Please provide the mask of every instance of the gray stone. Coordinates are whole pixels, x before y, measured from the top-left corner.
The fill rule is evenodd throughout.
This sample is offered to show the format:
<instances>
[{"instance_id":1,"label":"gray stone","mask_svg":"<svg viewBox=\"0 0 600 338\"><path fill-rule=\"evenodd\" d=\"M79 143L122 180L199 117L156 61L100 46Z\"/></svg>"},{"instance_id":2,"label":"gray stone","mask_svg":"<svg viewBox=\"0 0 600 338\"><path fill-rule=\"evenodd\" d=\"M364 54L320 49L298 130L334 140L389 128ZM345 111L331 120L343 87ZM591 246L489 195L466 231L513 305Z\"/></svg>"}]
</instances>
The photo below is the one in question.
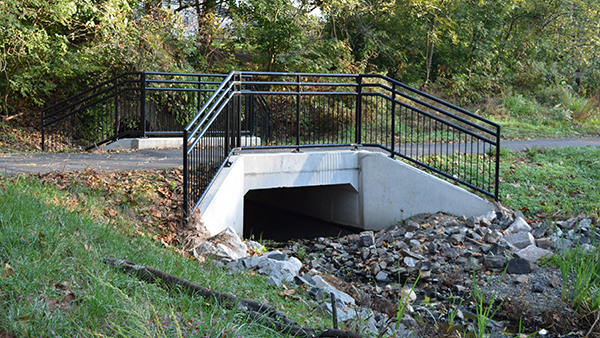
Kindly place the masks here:
<instances>
[{"instance_id":1,"label":"gray stone","mask_svg":"<svg viewBox=\"0 0 600 338\"><path fill-rule=\"evenodd\" d=\"M415 231L419 229L420 229L420 224L417 223L411 220L409 220L406 224L405 229L410 232Z\"/></svg>"},{"instance_id":2,"label":"gray stone","mask_svg":"<svg viewBox=\"0 0 600 338\"><path fill-rule=\"evenodd\" d=\"M499 255L504 255L505 252L510 251L510 245L506 240L502 239L497 242L492 244L491 247L491 251L494 255L501 256Z\"/></svg>"},{"instance_id":3,"label":"gray stone","mask_svg":"<svg viewBox=\"0 0 600 338\"><path fill-rule=\"evenodd\" d=\"M324 294L323 289L316 287L312 287L309 291L309 296L313 299L317 301L319 301L323 299L324 298Z\"/></svg>"},{"instance_id":4,"label":"gray stone","mask_svg":"<svg viewBox=\"0 0 600 338\"><path fill-rule=\"evenodd\" d=\"M360 247L368 247L374 245L375 241L374 235L373 231L364 231L359 234L359 238L358 245Z\"/></svg>"},{"instance_id":5,"label":"gray stone","mask_svg":"<svg viewBox=\"0 0 600 338\"><path fill-rule=\"evenodd\" d=\"M467 237L474 239L472 240L478 241L478 242L482 240L482 236L473 231L469 231L471 232L468 232Z\"/></svg>"},{"instance_id":6,"label":"gray stone","mask_svg":"<svg viewBox=\"0 0 600 338\"><path fill-rule=\"evenodd\" d=\"M495 221L497 218L497 213L494 211L490 211L484 215L481 216L483 222L484 218L485 219L489 221L490 223Z\"/></svg>"},{"instance_id":7,"label":"gray stone","mask_svg":"<svg viewBox=\"0 0 600 338\"><path fill-rule=\"evenodd\" d=\"M328 293L333 293L340 302L344 304L355 305L355 300L349 295L337 289L328 283L319 275L316 275L312 277L315 282L316 287L322 288Z\"/></svg>"},{"instance_id":8,"label":"gray stone","mask_svg":"<svg viewBox=\"0 0 600 338\"><path fill-rule=\"evenodd\" d=\"M314 285L315 283L311 276L308 274L307 274L300 276L298 275L294 277L294 282L298 285Z\"/></svg>"},{"instance_id":9,"label":"gray stone","mask_svg":"<svg viewBox=\"0 0 600 338\"><path fill-rule=\"evenodd\" d=\"M453 291L457 293L461 293L466 291L468 289L464 286L460 285L454 285L452 288Z\"/></svg>"},{"instance_id":10,"label":"gray stone","mask_svg":"<svg viewBox=\"0 0 600 338\"><path fill-rule=\"evenodd\" d=\"M276 250L274 251L268 252L262 255L265 257L274 260L281 261L285 261L287 257L286 256L286 255Z\"/></svg>"},{"instance_id":11,"label":"gray stone","mask_svg":"<svg viewBox=\"0 0 600 338\"><path fill-rule=\"evenodd\" d=\"M471 216L466 219L466 226L470 228L474 228L479 222L479 220L473 216Z\"/></svg>"},{"instance_id":12,"label":"gray stone","mask_svg":"<svg viewBox=\"0 0 600 338\"><path fill-rule=\"evenodd\" d=\"M545 289L544 285L540 282L535 282L533 286L532 291L536 293L542 293L546 290Z\"/></svg>"},{"instance_id":13,"label":"gray stone","mask_svg":"<svg viewBox=\"0 0 600 338\"><path fill-rule=\"evenodd\" d=\"M551 248L554 250L559 251L563 251L571 249L573 246L573 242L570 240L566 238L559 238L553 237L552 239L552 243Z\"/></svg>"},{"instance_id":14,"label":"gray stone","mask_svg":"<svg viewBox=\"0 0 600 338\"><path fill-rule=\"evenodd\" d=\"M193 252L196 257L206 257L211 256L220 259L231 261L237 260L248 256L246 244L242 241L235 231L230 227L229 227L216 235L207 239L198 246Z\"/></svg>"},{"instance_id":15,"label":"gray stone","mask_svg":"<svg viewBox=\"0 0 600 338\"><path fill-rule=\"evenodd\" d=\"M480 249L482 253L486 255L490 253L491 249L491 246L486 244L484 244L480 246Z\"/></svg>"},{"instance_id":16,"label":"gray stone","mask_svg":"<svg viewBox=\"0 0 600 338\"><path fill-rule=\"evenodd\" d=\"M504 232L506 234L511 234L523 232L529 232L532 230L531 228L526 221L522 217L518 217Z\"/></svg>"},{"instance_id":17,"label":"gray stone","mask_svg":"<svg viewBox=\"0 0 600 338\"><path fill-rule=\"evenodd\" d=\"M385 271L379 271L375 277L376 280L380 282L384 282L388 281L388 273L384 272Z\"/></svg>"},{"instance_id":18,"label":"gray stone","mask_svg":"<svg viewBox=\"0 0 600 338\"><path fill-rule=\"evenodd\" d=\"M527 274L531 272L532 271L532 267L530 262L524 259L520 258L516 258L511 260L508 262L507 272L510 274Z\"/></svg>"},{"instance_id":19,"label":"gray stone","mask_svg":"<svg viewBox=\"0 0 600 338\"><path fill-rule=\"evenodd\" d=\"M410 328L412 327L416 327L417 323L417 322L414 318L407 314L406 313L402 319L401 318L401 323L406 327Z\"/></svg>"},{"instance_id":20,"label":"gray stone","mask_svg":"<svg viewBox=\"0 0 600 338\"><path fill-rule=\"evenodd\" d=\"M555 275L551 278L550 282L550 286L554 288L555 288L561 285L562 283L561 278L560 278L556 275Z\"/></svg>"},{"instance_id":21,"label":"gray stone","mask_svg":"<svg viewBox=\"0 0 600 338\"><path fill-rule=\"evenodd\" d=\"M532 235L537 239L543 237L546 233L549 227L549 226L548 222L544 222L542 223L532 231Z\"/></svg>"},{"instance_id":22,"label":"gray stone","mask_svg":"<svg viewBox=\"0 0 600 338\"><path fill-rule=\"evenodd\" d=\"M288 282L293 280L295 276L297 276L302 266L302 264L296 257L292 257L286 261L274 260L267 257L263 256L261 260L258 264L259 268L258 272L262 274L268 275L275 285L280 286L285 282Z\"/></svg>"},{"instance_id":23,"label":"gray stone","mask_svg":"<svg viewBox=\"0 0 600 338\"><path fill-rule=\"evenodd\" d=\"M261 257L259 256L252 256L250 257L246 257L242 259L244 266L248 269L253 269L257 267Z\"/></svg>"},{"instance_id":24,"label":"gray stone","mask_svg":"<svg viewBox=\"0 0 600 338\"><path fill-rule=\"evenodd\" d=\"M528 279L527 275L523 275L525 274L517 276L514 280L515 284L523 284L527 282L528 280Z\"/></svg>"},{"instance_id":25,"label":"gray stone","mask_svg":"<svg viewBox=\"0 0 600 338\"><path fill-rule=\"evenodd\" d=\"M480 226L487 227L491 227L492 225L492 221L489 219L485 217L483 217L480 221Z\"/></svg>"},{"instance_id":26,"label":"gray stone","mask_svg":"<svg viewBox=\"0 0 600 338\"><path fill-rule=\"evenodd\" d=\"M462 243L464 239L464 236L461 234L452 234L448 239L449 242L454 245L457 245Z\"/></svg>"},{"instance_id":27,"label":"gray stone","mask_svg":"<svg viewBox=\"0 0 600 338\"><path fill-rule=\"evenodd\" d=\"M411 268L415 268L418 262L418 260L414 258L407 256L408 257L404 257L403 261L405 265Z\"/></svg>"},{"instance_id":28,"label":"gray stone","mask_svg":"<svg viewBox=\"0 0 600 338\"><path fill-rule=\"evenodd\" d=\"M508 243L512 245L518 249L522 249L528 247L526 246L535 245L535 240L531 233L527 232L518 232L516 233L511 233L507 235L504 236L504 238Z\"/></svg>"},{"instance_id":29,"label":"gray stone","mask_svg":"<svg viewBox=\"0 0 600 338\"><path fill-rule=\"evenodd\" d=\"M552 243L552 242L551 238L540 238L536 239L536 245L540 248L544 249L548 249L551 247Z\"/></svg>"},{"instance_id":30,"label":"gray stone","mask_svg":"<svg viewBox=\"0 0 600 338\"><path fill-rule=\"evenodd\" d=\"M263 245L255 241L249 240L245 242L249 250L253 251L257 253L261 253L265 248Z\"/></svg>"},{"instance_id":31,"label":"gray stone","mask_svg":"<svg viewBox=\"0 0 600 338\"><path fill-rule=\"evenodd\" d=\"M371 273L372 275L376 275L380 272L381 268L379 264L375 262L371 264Z\"/></svg>"},{"instance_id":32,"label":"gray stone","mask_svg":"<svg viewBox=\"0 0 600 338\"><path fill-rule=\"evenodd\" d=\"M484 266L489 269L500 269L504 267L505 263L506 260L504 256L491 256L489 255L484 257Z\"/></svg>"},{"instance_id":33,"label":"gray stone","mask_svg":"<svg viewBox=\"0 0 600 338\"><path fill-rule=\"evenodd\" d=\"M545 256L552 255L552 252L549 251L535 246L536 245L530 245L525 248L518 251L515 254L516 257L525 259L530 262L534 263L541 258Z\"/></svg>"}]
</instances>

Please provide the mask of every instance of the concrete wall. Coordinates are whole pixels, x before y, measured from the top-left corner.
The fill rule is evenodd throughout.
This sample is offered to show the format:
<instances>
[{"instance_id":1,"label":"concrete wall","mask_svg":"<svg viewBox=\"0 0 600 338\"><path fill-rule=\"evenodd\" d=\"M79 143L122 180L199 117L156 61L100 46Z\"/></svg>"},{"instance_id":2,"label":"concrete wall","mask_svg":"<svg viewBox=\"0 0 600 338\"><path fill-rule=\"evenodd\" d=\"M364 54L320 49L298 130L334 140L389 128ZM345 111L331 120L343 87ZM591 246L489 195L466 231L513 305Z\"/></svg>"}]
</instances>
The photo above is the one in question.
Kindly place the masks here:
<instances>
[{"instance_id":1,"label":"concrete wall","mask_svg":"<svg viewBox=\"0 0 600 338\"><path fill-rule=\"evenodd\" d=\"M326 220L363 229L379 230L416 214L444 211L467 216L484 214L495 206L482 198L452 184L425 173L413 167L379 153L364 151L322 152L262 154L244 154L231 157L232 166L223 169L199 205L200 215L205 227L213 235L231 225L239 235L243 234L243 205L244 195L251 190L299 187L313 187L317 192L303 189L295 196L279 195L280 201L271 200L269 204L286 205L291 209Z\"/></svg>"}]
</instances>

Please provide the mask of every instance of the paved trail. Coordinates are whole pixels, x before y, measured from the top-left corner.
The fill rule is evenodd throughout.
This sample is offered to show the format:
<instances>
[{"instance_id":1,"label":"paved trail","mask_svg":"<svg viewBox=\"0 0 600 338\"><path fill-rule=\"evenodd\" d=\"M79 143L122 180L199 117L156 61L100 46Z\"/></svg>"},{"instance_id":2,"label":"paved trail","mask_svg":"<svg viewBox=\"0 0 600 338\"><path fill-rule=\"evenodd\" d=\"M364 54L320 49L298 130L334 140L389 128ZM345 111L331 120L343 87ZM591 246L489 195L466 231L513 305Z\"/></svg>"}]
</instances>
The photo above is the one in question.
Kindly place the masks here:
<instances>
[{"instance_id":1,"label":"paved trail","mask_svg":"<svg viewBox=\"0 0 600 338\"><path fill-rule=\"evenodd\" d=\"M74 171L89 168L96 170L111 171L176 168L183 166L182 148L174 149L148 149L119 153L70 153L48 154L0 154L0 173L12 174L17 173L32 173L56 171ZM502 141L501 147L519 151L529 148L538 147L548 147L555 148L571 146L589 146L600 147L600 138L581 138L577 139L543 139L508 141Z\"/></svg>"}]
</instances>

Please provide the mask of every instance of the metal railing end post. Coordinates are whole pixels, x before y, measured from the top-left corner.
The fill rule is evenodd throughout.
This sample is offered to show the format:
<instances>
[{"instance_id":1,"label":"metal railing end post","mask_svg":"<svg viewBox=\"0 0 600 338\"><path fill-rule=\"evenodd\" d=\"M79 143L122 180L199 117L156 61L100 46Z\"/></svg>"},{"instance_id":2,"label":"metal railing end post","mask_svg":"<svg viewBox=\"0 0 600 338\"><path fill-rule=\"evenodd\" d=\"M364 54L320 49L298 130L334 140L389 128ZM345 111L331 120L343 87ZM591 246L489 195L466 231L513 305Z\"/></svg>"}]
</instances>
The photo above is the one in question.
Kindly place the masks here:
<instances>
[{"instance_id":1,"label":"metal railing end post","mask_svg":"<svg viewBox=\"0 0 600 338\"><path fill-rule=\"evenodd\" d=\"M186 128L183 131L183 216L184 222L188 222L190 217L189 212L189 175L188 152L188 132Z\"/></svg>"}]
</instances>

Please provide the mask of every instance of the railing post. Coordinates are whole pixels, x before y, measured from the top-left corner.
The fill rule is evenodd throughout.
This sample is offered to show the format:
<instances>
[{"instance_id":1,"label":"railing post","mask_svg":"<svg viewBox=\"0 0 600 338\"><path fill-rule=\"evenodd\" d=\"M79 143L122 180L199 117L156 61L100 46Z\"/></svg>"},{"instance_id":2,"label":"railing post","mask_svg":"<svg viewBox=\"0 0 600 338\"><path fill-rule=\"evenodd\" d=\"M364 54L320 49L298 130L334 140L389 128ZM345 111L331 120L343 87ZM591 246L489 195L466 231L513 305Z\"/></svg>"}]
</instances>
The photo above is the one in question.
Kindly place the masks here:
<instances>
[{"instance_id":1,"label":"railing post","mask_svg":"<svg viewBox=\"0 0 600 338\"><path fill-rule=\"evenodd\" d=\"M224 146L224 157L227 158L229 154L230 141L231 136L230 125L231 105L232 101L228 101L227 104L225 118L225 125Z\"/></svg>"},{"instance_id":2,"label":"railing post","mask_svg":"<svg viewBox=\"0 0 600 338\"><path fill-rule=\"evenodd\" d=\"M390 157L394 159L395 145L395 104L396 88L396 84L392 83L392 96L391 105L392 103L391 112L392 115L391 120L391 152Z\"/></svg>"},{"instance_id":3,"label":"railing post","mask_svg":"<svg viewBox=\"0 0 600 338\"><path fill-rule=\"evenodd\" d=\"M189 219L189 180L188 147L188 132L186 128L183 131L183 215L186 223Z\"/></svg>"},{"instance_id":4,"label":"railing post","mask_svg":"<svg viewBox=\"0 0 600 338\"><path fill-rule=\"evenodd\" d=\"M237 76L239 76L237 89L238 93L236 103L237 101L237 139L236 144L237 142L237 147L241 147L242 146L241 137L241 124L242 114L241 110L242 104L242 94L241 96L242 89L242 77L241 73Z\"/></svg>"},{"instance_id":5,"label":"railing post","mask_svg":"<svg viewBox=\"0 0 600 338\"><path fill-rule=\"evenodd\" d=\"M356 115L355 128L356 128L355 135L355 144L362 144L362 137L361 133L362 125L362 75L358 75L357 80L357 93L356 110L355 117Z\"/></svg>"},{"instance_id":6,"label":"railing post","mask_svg":"<svg viewBox=\"0 0 600 338\"><path fill-rule=\"evenodd\" d=\"M141 89L140 102L141 106L140 117L140 128L142 132L142 137L146 139L146 122L145 124L146 116L146 73L142 71L141 76Z\"/></svg>"},{"instance_id":7,"label":"railing post","mask_svg":"<svg viewBox=\"0 0 600 338\"><path fill-rule=\"evenodd\" d=\"M197 86L198 88L197 105L196 114L194 115L198 114L202 106L201 104L202 86L201 77L199 74L198 79L198 84Z\"/></svg>"},{"instance_id":8,"label":"railing post","mask_svg":"<svg viewBox=\"0 0 600 338\"><path fill-rule=\"evenodd\" d=\"M300 75L297 75L297 88L296 117L297 124L296 131L297 132L296 139L297 151L300 151L300 101L301 97L300 95L301 85L300 83L301 79Z\"/></svg>"},{"instance_id":9,"label":"railing post","mask_svg":"<svg viewBox=\"0 0 600 338\"><path fill-rule=\"evenodd\" d=\"M45 152L45 111L42 111L42 115L41 134L41 144L42 152Z\"/></svg>"},{"instance_id":10,"label":"railing post","mask_svg":"<svg viewBox=\"0 0 600 338\"><path fill-rule=\"evenodd\" d=\"M499 173L500 151L500 146L501 126L499 125L497 126L496 145L496 157L495 170L496 168L495 177L495 192L494 190L495 200L498 201L499 199Z\"/></svg>"},{"instance_id":11,"label":"railing post","mask_svg":"<svg viewBox=\"0 0 600 338\"><path fill-rule=\"evenodd\" d=\"M119 118L119 108L118 110L119 102L118 98L119 96L119 80L117 77L115 80L115 103L114 101L115 107L115 126L114 135L116 138L119 134L120 123Z\"/></svg>"}]
</instances>

